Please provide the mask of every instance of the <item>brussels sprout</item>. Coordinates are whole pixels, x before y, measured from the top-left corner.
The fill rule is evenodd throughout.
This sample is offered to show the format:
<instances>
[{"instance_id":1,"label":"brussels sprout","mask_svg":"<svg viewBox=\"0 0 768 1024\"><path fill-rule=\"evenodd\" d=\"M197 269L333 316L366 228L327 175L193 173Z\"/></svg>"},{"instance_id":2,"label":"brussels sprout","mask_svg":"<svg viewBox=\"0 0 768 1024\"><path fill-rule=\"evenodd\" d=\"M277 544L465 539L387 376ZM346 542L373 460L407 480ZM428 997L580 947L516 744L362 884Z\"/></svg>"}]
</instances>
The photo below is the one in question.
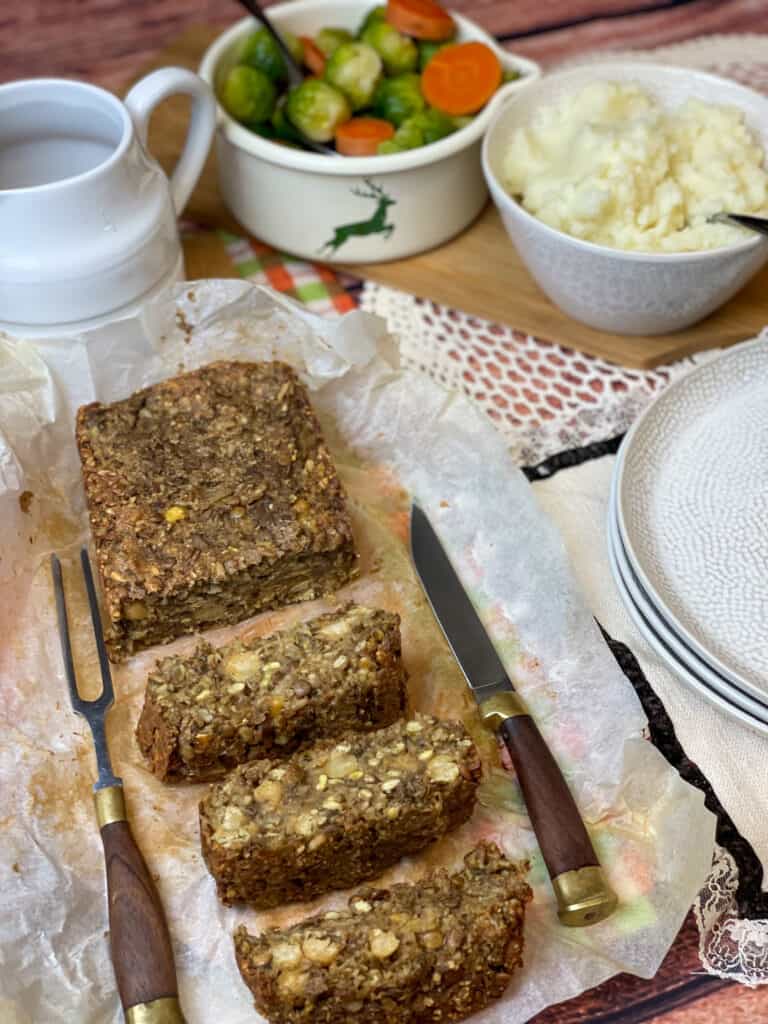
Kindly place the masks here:
<instances>
[{"instance_id":1,"label":"brussels sprout","mask_svg":"<svg viewBox=\"0 0 768 1024\"><path fill-rule=\"evenodd\" d=\"M366 43L373 47L382 59L386 73L390 75L396 75L415 70L418 64L419 56L417 46L412 40L398 32L392 25L384 21L376 21L364 31L361 38Z\"/></svg>"},{"instance_id":2,"label":"brussels sprout","mask_svg":"<svg viewBox=\"0 0 768 1024\"><path fill-rule=\"evenodd\" d=\"M289 119L298 131L306 137L317 142L329 142L333 137L338 126L348 120L351 115L351 109L345 95L320 79L307 79L289 93L286 103L286 112Z\"/></svg>"},{"instance_id":3,"label":"brussels sprout","mask_svg":"<svg viewBox=\"0 0 768 1024\"><path fill-rule=\"evenodd\" d=\"M259 122L255 123L247 123L246 125L250 131L261 136L262 137L274 141L277 137L275 130L270 122Z\"/></svg>"},{"instance_id":4,"label":"brussels sprout","mask_svg":"<svg viewBox=\"0 0 768 1024\"><path fill-rule=\"evenodd\" d=\"M278 102L272 115L271 124L275 137L283 141L295 143L302 143L302 137L288 118L286 112L286 101L283 99Z\"/></svg>"},{"instance_id":5,"label":"brussels sprout","mask_svg":"<svg viewBox=\"0 0 768 1024\"><path fill-rule=\"evenodd\" d=\"M429 108L404 122L399 131L412 121L422 130L424 144L431 144L453 133L456 129L454 118L434 108Z\"/></svg>"},{"instance_id":6,"label":"brussels sprout","mask_svg":"<svg viewBox=\"0 0 768 1024\"><path fill-rule=\"evenodd\" d=\"M457 129L452 118L433 108L429 108L414 114L404 120L398 128L393 138L379 145L378 154L400 152L436 142L450 134Z\"/></svg>"},{"instance_id":7,"label":"brussels sprout","mask_svg":"<svg viewBox=\"0 0 768 1024\"><path fill-rule=\"evenodd\" d=\"M342 43L327 61L324 76L327 82L344 93L356 112L370 103L382 75L382 61L374 49L362 42Z\"/></svg>"},{"instance_id":8,"label":"brussels sprout","mask_svg":"<svg viewBox=\"0 0 768 1024\"><path fill-rule=\"evenodd\" d=\"M246 41L240 57L240 63L256 68L266 74L272 81L279 82L283 81L287 76L284 57L277 43L266 28L260 28L250 35Z\"/></svg>"},{"instance_id":9,"label":"brussels sprout","mask_svg":"<svg viewBox=\"0 0 768 1024\"><path fill-rule=\"evenodd\" d=\"M321 29L314 38L315 43L327 58L331 56L339 46L345 43L352 42L354 38L350 32L344 29L331 27Z\"/></svg>"},{"instance_id":10,"label":"brussels sprout","mask_svg":"<svg viewBox=\"0 0 768 1024\"><path fill-rule=\"evenodd\" d=\"M414 115L404 121L397 130L392 140L401 150L413 149L424 145L425 141L423 130L419 120L421 115Z\"/></svg>"},{"instance_id":11,"label":"brussels sprout","mask_svg":"<svg viewBox=\"0 0 768 1024\"><path fill-rule=\"evenodd\" d=\"M389 153L398 153L421 147L425 144L424 132L416 120L418 114L412 118L408 118L397 130L393 138L379 144L377 152L379 156Z\"/></svg>"},{"instance_id":12,"label":"brussels sprout","mask_svg":"<svg viewBox=\"0 0 768 1024\"><path fill-rule=\"evenodd\" d=\"M256 68L264 72L269 78L278 83L284 82L288 78L284 56L273 36L266 28L260 28L248 37L242 50L239 62ZM303 47L301 41L291 33L282 30L280 37L298 65L302 62L303 54Z\"/></svg>"},{"instance_id":13,"label":"brussels sprout","mask_svg":"<svg viewBox=\"0 0 768 1024\"><path fill-rule=\"evenodd\" d=\"M377 22L382 22L386 21L386 6L378 6L371 9L366 15L358 30L357 37L362 38L364 32L369 26Z\"/></svg>"},{"instance_id":14,"label":"brussels sprout","mask_svg":"<svg viewBox=\"0 0 768 1024\"><path fill-rule=\"evenodd\" d=\"M224 82L220 99L227 111L238 121L253 124L269 120L275 105L277 93L275 85L264 72L246 65L240 65L231 69Z\"/></svg>"},{"instance_id":15,"label":"brussels sprout","mask_svg":"<svg viewBox=\"0 0 768 1024\"><path fill-rule=\"evenodd\" d=\"M419 74L409 73L392 78L381 80L374 94L371 108L374 115L386 119L398 127L409 117L425 109L426 104L421 92Z\"/></svg>"},{"instance_id":16,"label":"brussels sprout","mask_svg":"<svg viewBox=\"0 0 768 1024\"><path fill-rule=\"evenodd\" d=\"M431 59L442 49L451 44L452 41L435 42L435 41L420 40L418 43L419 59L419 70L423 72Z\"/></svg>"}]
</instances>

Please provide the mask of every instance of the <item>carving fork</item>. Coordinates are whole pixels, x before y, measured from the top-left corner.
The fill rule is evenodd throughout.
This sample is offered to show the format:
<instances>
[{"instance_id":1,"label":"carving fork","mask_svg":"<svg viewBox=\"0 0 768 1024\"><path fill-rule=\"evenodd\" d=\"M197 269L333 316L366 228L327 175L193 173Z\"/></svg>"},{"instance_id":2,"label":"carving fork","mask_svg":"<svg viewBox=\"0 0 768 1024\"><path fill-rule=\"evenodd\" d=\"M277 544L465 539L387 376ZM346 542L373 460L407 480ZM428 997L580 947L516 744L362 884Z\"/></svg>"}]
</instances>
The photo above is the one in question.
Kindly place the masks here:
<instances>
[{"instance_id":1,"label":"carving fork","mask_svg":"<svg viewBox=\"0 0 768 1024\"><path fill-rule=\"evenodd\" d=\"M142 855L135 842L128 823L122 780L113 774L105 733L105 715L114 700L112 680L103 637L92 572L87 551L82 549L80 555L97 647L103 685L100 697L85 701L78 692L67 619L66 603L60 561L54 553L51 558L59 630L64 664L73 710L87 719L92 733L97 759L98 779L94 786L96 812L105 854L109 913L111 953L120 997L127 1024L185 1024L179 1001L173 951L161 902Z\"/></svg>"}]
</instances>

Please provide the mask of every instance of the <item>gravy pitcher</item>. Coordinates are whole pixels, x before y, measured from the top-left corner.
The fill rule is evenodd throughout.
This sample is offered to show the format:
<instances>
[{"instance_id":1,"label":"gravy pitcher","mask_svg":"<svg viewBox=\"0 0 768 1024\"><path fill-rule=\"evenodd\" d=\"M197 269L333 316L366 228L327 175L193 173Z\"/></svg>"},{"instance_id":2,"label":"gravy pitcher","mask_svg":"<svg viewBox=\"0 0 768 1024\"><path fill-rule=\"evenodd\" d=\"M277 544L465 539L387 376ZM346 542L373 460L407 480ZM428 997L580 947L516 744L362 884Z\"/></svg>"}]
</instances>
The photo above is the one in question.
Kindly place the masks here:
<instances>
[{"instance_id":1,"label":"gravy pitcher","mask_svg":"<svg viewBox=\"0 0 768 1024\"><path fill-rule=\"evenodd\" d=\"M183 276L183 260L176 222L202 171L215 128L215 102L209 87L194 73L176 67L152 72L132 88L123 102L101 88L75 80L35 79L0 85L0 328L16 335L36 336L81 329L130 312L163 287ZM169 179L146 149L148 122L157 103L179 92L192 98L190 123L183 152Z\"/></svg>"}]
</instances>

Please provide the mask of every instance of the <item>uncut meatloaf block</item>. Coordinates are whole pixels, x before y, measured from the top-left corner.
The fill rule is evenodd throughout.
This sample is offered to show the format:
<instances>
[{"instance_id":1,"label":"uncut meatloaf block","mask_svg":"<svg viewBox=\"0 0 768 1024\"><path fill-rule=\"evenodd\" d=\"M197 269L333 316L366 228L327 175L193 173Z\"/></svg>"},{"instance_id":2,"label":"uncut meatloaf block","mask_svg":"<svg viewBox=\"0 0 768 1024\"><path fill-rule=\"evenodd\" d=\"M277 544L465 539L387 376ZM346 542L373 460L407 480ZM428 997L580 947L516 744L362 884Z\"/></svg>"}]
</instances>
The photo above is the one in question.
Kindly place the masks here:
<instances>
[{"instance_id":1,"label":"uncut meatloaf block","mask_svg":"<svg viewBox=\"0 0 768 1024\"><path fill-rule=\"evenodd\" d=\"M414 853L467 820L473 811L481 770L477 751L462 724L420 715L369 734L347 734L340 740L323 741L292 756L286 763L263 759L241 766L213 788L199 806L203 855L224 902L245 901L260 909L310 899L334 889L342 889L371 878L406 855Z\"/></svg>"},{"instance_id":2,"label":"uncut meatloaf block","mask_svg":"<svg viewBox=\"0 0 768 1024\"><path fill-rule=\"evenodd\" d=\"M176 655L159 660L148 678L145 700L137 730L138 743L154 774L164 780L200 781L219 777L242 762L258 758L286 756L303 743L349 730L369 730L390 724L404 713L407 675L402 662L398 615L381 610L349 605L336 611L265 637L215 647L202 640L191 656Z\"/></svg>"},{"instance_id":3,"label":"uncut meatloaf block","mask_svg":"<svg viewBox=\"0 0 768 1024\"><path fill-rule=\"evenodd\" d=\"M242 925L235 934L236 959L245 982L253 994L256 1008L273 1024L434 1024L460 1020L484 1008L503 994L515 970L522 965L524 915L532 893L524 880L525 865L512 864L493 844L481 844L466 856L463 868L452 875L441 869L416 883L399 883L388 889L363 890L350 898L347 910L327 912L284 929L272 928L255 938Z\"/></svg>"},{"instance_id":4,"label":"uncut meatloaf block","mask_svg":"<svg viewBox=\"0 0 768 1024\"><path fill-rule=\"evenodd\" d=\"M355 568L356 556L345 496L304 389L293 370L283 363L218 362L157 384L111 405L91 403L77 412L76 435L106 613L105 634L110 658L120 660L139 650L207 627L240 621L257 612L330 593L347 581Z\"/></svg>"}]
</instances>

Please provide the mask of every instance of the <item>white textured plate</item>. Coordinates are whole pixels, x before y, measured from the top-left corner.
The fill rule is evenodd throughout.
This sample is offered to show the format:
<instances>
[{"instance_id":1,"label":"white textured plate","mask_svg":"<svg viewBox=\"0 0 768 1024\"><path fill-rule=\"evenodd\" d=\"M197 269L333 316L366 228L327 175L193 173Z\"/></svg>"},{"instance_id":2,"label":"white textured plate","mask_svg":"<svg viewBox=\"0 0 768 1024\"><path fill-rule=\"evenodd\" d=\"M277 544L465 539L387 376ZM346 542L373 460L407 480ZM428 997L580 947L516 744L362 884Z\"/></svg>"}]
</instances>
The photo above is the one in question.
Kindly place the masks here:
<instances>
[{"instance_id":1,"label":"white textured plate","mask_svg":"<svg viewBox=\"0 0 768 1024\"><path fill-rule=\"evenodd\" d=\"M608 542L609 561L613 577L622 600L635 626L651 648L678 678L724 714L736 720L743 725L763 735L768 735L768 723L751 714L726 697L711 688L687 665L678 660L673 652L655 632L635 603L622 575L614 543L618 536L616 528L610 526L611 513L609 517Z\"/></svg>"},{"instance_id":2,"label":"white textured plate","mask_svg":"<svg viewBox=\"0 0 768 1024\"><path fill-rule=\"evenodd\" d=\"M696 688L700 691L701 686L713 691L730 704L734 704L747 714L768 726L768 707L753 698L719 675L677 637L652 605L629 565L618 531L614 500L611 501L608 520L608 540L611 563L621 580L621 591L623 600L629 600L633 607L630 612L638 612L648 633L654 636L654 649L663 644L663 658L669 665L670 659L674 662L673 669L679 675L682 669L694 676L697 682Z\"/></svg>"},{"instance_id":3,"label":"white textured plate","mask_svg":"<svg viewBox=\"0 0 768 1024\"><path fill-rule=\"evenodd\" d=\"M768 338L735 347L671 385L637 421L625 439L616 468L616 507L619 531L630 565L648 597L670 628L718 673L763 703L768 703Z\"/></svg>"}]
</instances>

